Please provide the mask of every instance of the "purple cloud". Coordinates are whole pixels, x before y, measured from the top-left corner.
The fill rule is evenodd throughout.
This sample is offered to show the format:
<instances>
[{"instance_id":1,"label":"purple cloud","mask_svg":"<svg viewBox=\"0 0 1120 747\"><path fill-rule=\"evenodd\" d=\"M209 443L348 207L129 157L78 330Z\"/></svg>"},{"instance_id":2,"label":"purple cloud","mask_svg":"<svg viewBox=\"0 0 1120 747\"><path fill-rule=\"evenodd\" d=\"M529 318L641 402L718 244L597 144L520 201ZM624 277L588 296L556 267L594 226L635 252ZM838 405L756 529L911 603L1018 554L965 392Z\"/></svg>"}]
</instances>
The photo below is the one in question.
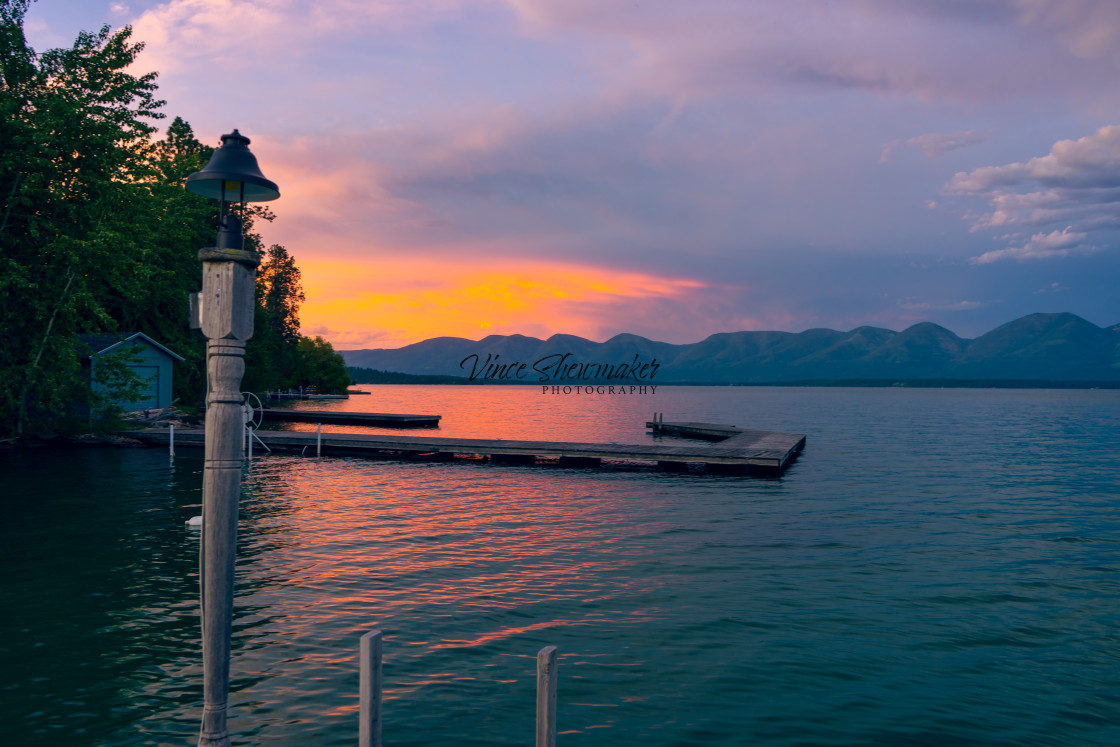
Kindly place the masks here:
<instances>
[{"instance_id":1,"label":"purple cloud","mask_svg":"<svg viewBox=\"0 0 1120 747\"><path fill-rule=\"evenodd\" d=\"M1065 224L1063 228L1035 233L1022 245L984 253L969 260L974 264L987 264L1004 259L1033 259L1062 257L1094 251L1098 247L1085 243L1091 232L1120 229L1120 126L1109 125L1077 140L1063 140L1056 143L1047 155L1001 166L988 166L956 174L946 188L948 192L985 199L992 209L972 219L972 230L1027 227L1039 228ZM1019 239L1019 235L1013 232L1008 238Z\"/></svg>"}]
</instances>

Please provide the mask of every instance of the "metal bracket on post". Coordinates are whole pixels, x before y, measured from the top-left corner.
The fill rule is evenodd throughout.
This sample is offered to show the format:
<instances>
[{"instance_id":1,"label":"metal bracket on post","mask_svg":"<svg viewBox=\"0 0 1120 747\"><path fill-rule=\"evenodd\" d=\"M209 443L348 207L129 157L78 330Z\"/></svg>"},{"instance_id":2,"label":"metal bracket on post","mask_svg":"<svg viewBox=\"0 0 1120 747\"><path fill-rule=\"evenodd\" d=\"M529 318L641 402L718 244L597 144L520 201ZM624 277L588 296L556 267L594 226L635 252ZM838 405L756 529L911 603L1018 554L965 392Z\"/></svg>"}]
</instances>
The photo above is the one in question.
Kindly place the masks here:
<instances>
[{"instance_id":1,"label":"metal bracket on post","mask_svg":"<svg viewBox=\"0 0 1120 747\"><path fill-rule=\"evenodd\" d=\"M201 329L202 323L202 309L201 294L197 292L189 294L189 328L195 330Z\"/></svg>"}]
</instances>

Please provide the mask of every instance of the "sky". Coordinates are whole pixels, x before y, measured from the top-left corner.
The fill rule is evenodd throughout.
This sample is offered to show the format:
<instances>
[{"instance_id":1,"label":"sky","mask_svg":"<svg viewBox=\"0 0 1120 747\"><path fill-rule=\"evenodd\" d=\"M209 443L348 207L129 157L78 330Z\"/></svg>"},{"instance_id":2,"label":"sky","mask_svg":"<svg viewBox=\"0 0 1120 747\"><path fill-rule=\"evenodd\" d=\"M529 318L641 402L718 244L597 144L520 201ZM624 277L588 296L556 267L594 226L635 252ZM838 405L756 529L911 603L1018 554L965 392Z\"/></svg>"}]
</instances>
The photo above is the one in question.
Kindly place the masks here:
<instances>
[{"instance_id":1,"label":"sky","mask_svg":"<svg viewBox=\"0 0 1120 747\"><path fill-rule=\"evenodd\" d=\"M720 332L875 326L898 330L929 320L969 339L1029 313L1070 311L1104 327L1120 321L1120 10L1113 0L287 0L37 0L24 27L33 48L68 46L79 31L128 25L145 45L134 72L156 70L167 119L183 117L202 141L215 145L234 127L249 137L263 173L281 186L264 239L285 246L303 272L302 333L323 336L338 349L391 348L442 335L479 339L490 334L575 334L601 342L623 331L671 343L691 343Z\"/></svg>"}]
</instances>

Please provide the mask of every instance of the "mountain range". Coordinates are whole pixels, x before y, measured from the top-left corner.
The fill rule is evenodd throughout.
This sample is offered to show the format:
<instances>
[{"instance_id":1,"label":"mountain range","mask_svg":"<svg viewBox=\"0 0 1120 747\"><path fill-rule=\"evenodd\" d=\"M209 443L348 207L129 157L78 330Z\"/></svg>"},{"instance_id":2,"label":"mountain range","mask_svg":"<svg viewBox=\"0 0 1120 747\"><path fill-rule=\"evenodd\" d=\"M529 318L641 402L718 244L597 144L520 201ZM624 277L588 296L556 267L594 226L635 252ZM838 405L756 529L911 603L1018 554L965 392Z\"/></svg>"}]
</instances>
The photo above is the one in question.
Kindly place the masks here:
<instances>
[{"instance_id":1,"label":"mountain range","mask_svg":"<svg viewBox=\"0 0 1120 747\"><path fill-rule=\"evenodd\" d=\"M492 335L477 341L453 337L434 338L400 348L340 351L348 366L417 375L456 376L491 382L501 379L523 383L581 383L580 379L604 381L603 375L630 374L623 383L682 383L745 384L859 380L998 380L1068 382L1120 382L1120 324L1103 329L1071 313L1036 314L1016 319L972 340L965 339L934 323L922 322L899 332L865 325L847 332L815 328L800 333L756 331L713 334L700 342L676 345L623 333L601 343L561 333L544 340L520 335ZM658 366L637 376L634 367L655 362ZM562 361L567 368L561 372L553 364ZM556 378L567 373L567 381Z\"/></svg>"}]
</instances>

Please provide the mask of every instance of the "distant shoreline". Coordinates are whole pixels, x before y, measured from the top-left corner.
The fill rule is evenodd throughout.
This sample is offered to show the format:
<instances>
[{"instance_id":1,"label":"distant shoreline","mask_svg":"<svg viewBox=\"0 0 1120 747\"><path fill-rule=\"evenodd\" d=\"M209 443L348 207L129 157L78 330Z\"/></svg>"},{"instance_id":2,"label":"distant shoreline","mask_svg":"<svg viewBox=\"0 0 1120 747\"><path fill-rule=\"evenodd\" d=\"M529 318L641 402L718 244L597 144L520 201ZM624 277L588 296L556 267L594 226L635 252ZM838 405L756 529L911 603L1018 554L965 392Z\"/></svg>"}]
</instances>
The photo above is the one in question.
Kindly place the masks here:
<instances>
[{"instance_id":1,"label":"distant shoreline","mask_svg":"<svg viewBox=\"0 0 1120 747\"><path fill-rule=\"evenodd\" d=\"M1019 318L970 341L927 321L899 331L864 326L847 332L817 328L799 333L747 331L715 334L693 344L672 344L621 333L602 343L559 333L545 340L521 335L491 335L478 341L449 337L434 338L396 349L351 350L341 352L356 381L383 383L457 383L464 377L477 382L576 385L594 384L803 386L961 388L1117 388L1120 384L1120 324L1102 328L1071 313L1038 313ZM393 372L436 377L428 380L406 380ZM382 378L366 379L374 370Z\"/></svg>"},{"instance_id":2,"label":"distant shoreline","mask_svg":"<svg viewBox=\"0 0 1120 747\"><path fill-rule=\"evenodd\" d=\"M658 386L745 387L822 387L845 388L934 388L989 389L1120 389L1120 381L1035 380L1031 379L946 379L822 379L766 382L714 382L656 381L648 382ZM484 380L442 375L422 375L362 369L361 381L355 374L355 366L350 369L355 385L452 385L475 386L483 385L502 386L510 385L527 386L539 386L537 382L525 381ZM616 383L604 381L555 381L548 384L589 385Z\"/></svg>"}]
</instances>

